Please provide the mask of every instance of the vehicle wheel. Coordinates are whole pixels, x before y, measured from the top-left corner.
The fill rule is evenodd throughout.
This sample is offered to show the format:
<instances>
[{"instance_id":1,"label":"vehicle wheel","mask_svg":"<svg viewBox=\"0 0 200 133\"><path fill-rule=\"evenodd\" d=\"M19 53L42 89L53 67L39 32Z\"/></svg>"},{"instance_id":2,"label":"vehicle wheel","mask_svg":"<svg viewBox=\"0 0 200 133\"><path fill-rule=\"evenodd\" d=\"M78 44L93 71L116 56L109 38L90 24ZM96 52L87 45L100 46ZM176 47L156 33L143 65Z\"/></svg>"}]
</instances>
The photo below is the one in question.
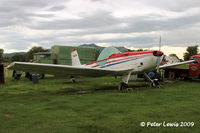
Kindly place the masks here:
<instances>
[{"instance_id":1,"label":"vehicle wheel","mask_svg":"<svg viewBox=\"0 0 200 133\"><path fill-rule=\"evenodd\" d=\"M44 79L45 78L45 74L40 74L39 77L39 79Z\"/></svg>"},{"instance_id":2,"label":"vehicle wheel","mask_svg":"<svg viewBox=\"0 0 200 133\"><path fill-rule=\"evenodd\" d=\"M175 77L175 72L171 71L173 72L170 72L168 78L172 80L173 80L177 77Z\"/></svg>"},{"instance_id":3,"label":"vehicle wheel","mask_svg":"<svg viewBox=\"0 0 200 133\"><path fill-rule=\"evenodd\" d=\"M16 70L14 70L12 76L15 80L19 80L21 78L21 74L17 74Z\"/></svg>"},{"instance_id":4,"label":"vehicle wheel","mask_svg":"<svg viewBox=\"0 0 200 133\"><path fill-rule=\"evenodd\" d=\"M119 91L126 90L124 89L128 88L128 85L126 83L122 82L123 83L120 83L119 87Z\"/></svg>"},{"instance_id":5,"label":"vehicle wheel","mask_svg":"<svg viewBox=\"0 0 200 133\"><path fill-rule=\"evenodd\" d=\"M29 79L31 82L32 80L32 75L28 72L27 71L25 77Z\"/></svg>"},{"instance_id":6,"label":"vehicle wheel","mask_svg":"<svg viewBox=\"0 0 200 133\"><path fill-rule=\"evenodd\" d=\"M26 72L26 73L25 77L29 79L31 82L32 80L32 73ZM45 74L40 74L39 77L39 79L44 79L45 78Z\"/></svg>"}]
</instances>

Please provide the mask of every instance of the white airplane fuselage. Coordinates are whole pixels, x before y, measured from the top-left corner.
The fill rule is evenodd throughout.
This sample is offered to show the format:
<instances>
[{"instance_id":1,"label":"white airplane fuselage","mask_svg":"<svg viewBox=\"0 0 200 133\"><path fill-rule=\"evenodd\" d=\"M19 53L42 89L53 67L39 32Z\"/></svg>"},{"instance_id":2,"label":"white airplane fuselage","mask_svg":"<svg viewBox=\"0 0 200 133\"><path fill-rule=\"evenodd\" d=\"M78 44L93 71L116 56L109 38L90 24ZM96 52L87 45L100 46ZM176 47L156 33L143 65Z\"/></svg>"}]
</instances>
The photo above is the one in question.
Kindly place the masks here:
<instances>
[{"instance_id":1,"label":"white airplane fuselage","mask_svg":"<svg viewBox=\"0 0 200 133\"><path fill-rule=\"evenodd\" d=\"M106 59L94 62L87 64L84 65L85 67L96 68L106 69L111 70L109 69L116 70L120 70L131 69L135 72L139 73L143 73L143 72L151 70L155 68L157 64L157 61L158 57L153 55L152 53L146 53L141 52L141 54L120 56L112 56Z\"/></svg>"}]
</instances>

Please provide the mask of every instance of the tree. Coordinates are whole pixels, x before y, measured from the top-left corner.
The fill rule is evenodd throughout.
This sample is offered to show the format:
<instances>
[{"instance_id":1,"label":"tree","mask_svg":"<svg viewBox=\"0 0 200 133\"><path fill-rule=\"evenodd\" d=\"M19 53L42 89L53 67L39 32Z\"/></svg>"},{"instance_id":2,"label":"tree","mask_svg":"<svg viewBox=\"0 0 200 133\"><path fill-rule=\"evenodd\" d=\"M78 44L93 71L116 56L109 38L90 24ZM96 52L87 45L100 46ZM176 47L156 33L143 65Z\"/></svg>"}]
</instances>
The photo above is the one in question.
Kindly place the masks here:
<instances>
[{"instance_id":1,"label":"tree","mask_svg":"<svg viewBox=\"0 0 200 133\"><path fill-rule=\"evenodd\" d=\"M26 61L26 58L24 54L16 54L11 57L11 61L18 61L22 62Z\"/></svg>"},{"instance_id":2,"label":"tree","mask_svg":"<svg viewBox=\"0 0 200 133\"><path fill-rule=\"evenodd\" d=\"M169 56L174 57L175 57L180 60L178 56L176 54L172 53L173 54L169 54Z\"/></svg>"},{"instance_id":3,"label":"tree","mask_svg":"<svg viewBox=\"0 0 200 133\"><path fill-rule=\"evenodd\" d=\"M47 52L48 50L41 47L32 47L26 54L26 61L32 60L33 59L33 55L34 53L43 52Z\"/></svg>"},{"instance_id":4,"label":"tree","mask_svg":"<svg viewBox=\"0 0 200 133\"><path fill-rule=\"evenodd\" d=\"M136 51L145 51L141 48Z\"/></svg>"},{"instance_id":5,"label":"tree","mask_svg":"<svg viewBox=\"0 0 200 133\"><path fill-rule=\"evenodd\" d=\"M194 55L197 55L198 53L198 45L194 45L196 46L190 46L185 50L188 52L184 53L184 59L185 61L189 60L190 57Z\"/></svg>"},{"instance_id":6,"label":"tree","mask_svg":"<svg viewBox=\"0 0 200 133\"><path fill-rule=\"evenodd\" d=\"M3 62L11 62L11 57L3 57Z\"/></svg>"}]
</instances>

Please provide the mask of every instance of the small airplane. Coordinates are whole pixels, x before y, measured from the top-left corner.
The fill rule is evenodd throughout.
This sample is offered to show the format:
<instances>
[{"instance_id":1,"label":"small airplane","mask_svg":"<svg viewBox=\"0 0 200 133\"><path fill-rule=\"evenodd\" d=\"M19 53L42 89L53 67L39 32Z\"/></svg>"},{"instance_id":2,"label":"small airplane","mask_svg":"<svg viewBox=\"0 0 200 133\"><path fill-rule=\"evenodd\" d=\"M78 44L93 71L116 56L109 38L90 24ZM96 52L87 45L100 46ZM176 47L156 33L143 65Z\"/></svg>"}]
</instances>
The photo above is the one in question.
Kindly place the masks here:
<instances>
[{"instance_id":1,"label":"small airplane","mask_svg":"<svg viewBox=\"0 0 200 133\"><path fill-rule=\"evenodd\" d=\"M136 80L138 74L143 74L151 81L151 85L154 87L158 85L158 80L153 80L145 73L153 70L173 66L194 62L194 60L193 60L182 62L172 64L168 64L160 66L160 63L164 52L157 50L148 51L132 52L112 53L106 58L92 62L87 64L81 65L77 50L78 49L74 49L71 51L72 65L72 66L67 65L47 64L36 63L22 62L13 62L6 68L14 70L18 70L26 72L30 72L42 74L44 73L59 76L71 76L75 77L78 76L92 77L109 76L120 76L122 77L122 81L119 86L119 90L123 90L127 88L128 88L128 82L132 80Z\"/></svg>"}]
</instances>

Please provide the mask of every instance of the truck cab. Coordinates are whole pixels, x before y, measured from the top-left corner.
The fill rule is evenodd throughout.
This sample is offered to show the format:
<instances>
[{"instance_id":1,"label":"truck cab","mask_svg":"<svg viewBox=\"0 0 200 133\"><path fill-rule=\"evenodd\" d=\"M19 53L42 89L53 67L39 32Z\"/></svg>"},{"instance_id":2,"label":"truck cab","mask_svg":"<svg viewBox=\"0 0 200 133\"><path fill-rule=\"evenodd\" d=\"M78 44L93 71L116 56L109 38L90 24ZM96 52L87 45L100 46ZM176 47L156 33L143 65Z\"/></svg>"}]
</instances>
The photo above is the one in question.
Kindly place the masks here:
<instances>
[{"instance_id":1,"label":"truck cab","mask_svg":"<svg viewBox=\"0 0 200 133\"><path fill-rule=\"evenodd\" d=\"M196 62L190 63L189 66L189 77L192 78L200 78L200 53L199 55L195 55L190 58L190 60L196 60Z\"/></svg>"}]
</instances>

